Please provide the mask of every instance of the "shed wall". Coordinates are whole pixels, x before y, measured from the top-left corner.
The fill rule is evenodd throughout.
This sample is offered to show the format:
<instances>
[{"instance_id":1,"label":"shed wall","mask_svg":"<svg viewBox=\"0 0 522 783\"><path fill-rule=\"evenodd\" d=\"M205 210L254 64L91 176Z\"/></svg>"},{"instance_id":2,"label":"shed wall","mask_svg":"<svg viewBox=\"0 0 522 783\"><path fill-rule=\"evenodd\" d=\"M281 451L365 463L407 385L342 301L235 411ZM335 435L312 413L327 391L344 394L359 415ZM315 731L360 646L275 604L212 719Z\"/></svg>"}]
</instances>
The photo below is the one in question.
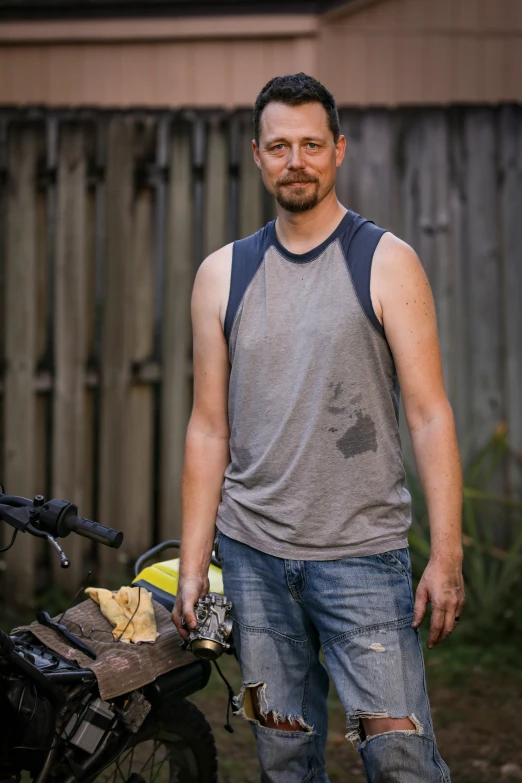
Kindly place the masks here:
<instances>
[{"instance_id":1,"label":"shed wall","mask_svg":"<svg viewBox=\"0 0 522 783\"><path fill-rule=\"evenodd\" d=\"M62 44L28 44L0 48L0 104L66 106L133 107L137 106L178 108L183 106L232 108L251 105L256 94L274 74L301 71L316 73L316 47L314 41L306 38L279 38L271 40L233 40L128 42L120 43L105 42Z\"/></svg>"},{"instance_id":2,"label":"shed wall","mask_svg":"<svg viewBox=\"0 0 522 783\"><path fill-rule=\"evenodd\" d=\"M228 109L249 106L260 87L274 75L302 70L320 78L333 92L340 105L371 106L466 103L490 104L522 101L522 3L518 0L412 0L361 0L319 17L307 14L156 20L21 22L0 24L0 104L25 104L116 107L197 107L220 106Z\"/></svg>"},{"instance_id":3,"label":"shed wall","mask_svg":"<svg viewBox=\"0 0 522 783\"><path fill-rule=\"evenodd\" d=\"M326 15L319 28L318 47L318 71L340 104L360 106L395 106L409 104L496 103L522 100L522 4L517 0L440 0L380 0L380 2L362 2Z\"/></svg>"}]
</instances>

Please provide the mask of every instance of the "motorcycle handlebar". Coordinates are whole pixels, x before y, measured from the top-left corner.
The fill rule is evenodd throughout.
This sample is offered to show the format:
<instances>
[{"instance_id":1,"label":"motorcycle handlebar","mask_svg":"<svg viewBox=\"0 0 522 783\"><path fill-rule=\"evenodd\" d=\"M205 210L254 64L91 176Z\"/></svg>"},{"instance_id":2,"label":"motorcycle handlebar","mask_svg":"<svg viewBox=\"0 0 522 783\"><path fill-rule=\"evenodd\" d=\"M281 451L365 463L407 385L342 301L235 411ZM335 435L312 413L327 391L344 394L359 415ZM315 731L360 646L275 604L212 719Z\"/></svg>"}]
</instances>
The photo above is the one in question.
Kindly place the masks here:
<instances>
[{"instance_id":1,"label":"motorcycle handlebar","mask_svg":"<svg viewBox=\"0 0 522 783\"><path fill-rule=\"evenodd\" d=\"M76 516L72 516L67 522L67 527L72 531L80 535L113 548L119 548L123 540L123 533L107 527L88 519Z\"/></svg>"},{"instance_id":2,"label":"motorcycle handlebar","mask_svg":"<svg viewBox=\"0 0 522 783\"><path fill-rule=\"evenodd\" d=\"M68 562L55 539L66 537L73 532L104 545L114 548L119 548L123 540L123 533L95 522L89 519L78 516L78 508L74 505L65 500L52 499L46 502L42 495L36 495L33 501L19 496L10 496L0 493L0 519L15 528L15 536L17 531L28 532L33 535L48 538L63 556L62 566L67 568Z\"/></svg>"}]
</instances>

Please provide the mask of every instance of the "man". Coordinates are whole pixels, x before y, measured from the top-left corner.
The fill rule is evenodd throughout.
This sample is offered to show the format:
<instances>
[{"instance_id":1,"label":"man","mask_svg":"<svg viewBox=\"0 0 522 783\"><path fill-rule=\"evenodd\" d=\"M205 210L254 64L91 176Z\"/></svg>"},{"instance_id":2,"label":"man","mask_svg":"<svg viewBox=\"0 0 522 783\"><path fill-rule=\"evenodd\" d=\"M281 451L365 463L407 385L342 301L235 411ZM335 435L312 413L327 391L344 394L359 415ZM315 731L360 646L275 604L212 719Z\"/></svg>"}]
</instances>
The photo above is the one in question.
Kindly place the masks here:
<instances>
[{"instance_id":1,"label":"man","mask_svg":"<svg viewBox=\"0 0 522 783\"><path fill-rule=\"evenodd\" d=\"M349 738L358 743L369 782L432 783L449 782L449 771L436 749L426 692L419 630L429 600L432 610L428 648L442 641L454 628L464 602L461 568L461 470L452 414L444 389L432 294L420 262L411 247L338 203L334 178L346 152L334 99L318 81L304 74L273 78L255 102L253 154L267 188L277 201L277 219L252 236L225 247L208 257L199 269L193 292L194 368L194 406L187 435L183 485L183 524L180 586L172 619L185 639L182 620L195 627L194 603L208 591L207 572L217 523L216 547L223 566L225 592L233 603L234 633L244 684L235 704L254 729L263 780L272 783L325 783L326 702L329 679L319 658L320 647L347 714ZM407 533L410 522L410 496L405 488L398 424L399 383L430 516L432 554L413 603Z\"/></svg>"}]
</instances>

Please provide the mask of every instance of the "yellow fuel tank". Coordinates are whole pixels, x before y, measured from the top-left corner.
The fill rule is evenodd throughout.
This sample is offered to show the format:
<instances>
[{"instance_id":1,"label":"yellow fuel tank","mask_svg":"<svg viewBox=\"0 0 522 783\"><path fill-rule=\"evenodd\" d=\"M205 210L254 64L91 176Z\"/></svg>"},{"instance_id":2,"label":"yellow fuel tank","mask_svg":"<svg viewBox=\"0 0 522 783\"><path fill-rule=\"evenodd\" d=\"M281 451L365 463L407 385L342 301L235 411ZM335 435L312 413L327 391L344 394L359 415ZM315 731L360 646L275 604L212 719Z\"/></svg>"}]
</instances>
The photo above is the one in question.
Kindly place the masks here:
<instances>
[{"instance_id":1,"label":"yellow fuel tank","mask_svg":"<svg viewBox=\"0 0 522 783\"><path fill-rule=\"evenodd\" d=\"M151 591L154 599L170 610L172 610L177 592L179 579L179 558L159 562L145 568L134 578L132 585L144 587ZM221 568L212 564L209 569L210 592L224 593Z\"/></svg>"}]
</instances>

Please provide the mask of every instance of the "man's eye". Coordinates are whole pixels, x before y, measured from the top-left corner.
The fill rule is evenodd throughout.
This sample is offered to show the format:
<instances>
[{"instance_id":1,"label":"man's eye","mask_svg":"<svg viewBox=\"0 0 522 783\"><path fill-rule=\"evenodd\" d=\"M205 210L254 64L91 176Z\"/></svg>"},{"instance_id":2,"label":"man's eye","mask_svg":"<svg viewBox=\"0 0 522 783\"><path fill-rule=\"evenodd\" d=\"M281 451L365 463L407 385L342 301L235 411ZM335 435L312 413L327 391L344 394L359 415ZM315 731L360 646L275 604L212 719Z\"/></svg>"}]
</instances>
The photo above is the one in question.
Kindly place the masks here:
<instances>
[{"instance_id":1,"label":"man's eye","mask_svg":"<svg viewBox=\"0 0 522 783\"><path fill-rule=\"evenodd\" d=\"M284 148L284 144L280 143L281 144L274 145L272 149L277 150L282 150Z\"/></svg>"},{"instance_id":2,"label":"man's eye","mask_svg":"<svg viewBox=\"0 0 522 783\"><path fill-rule=\"evenodd\" d=\"M308 145L308 147L312 149L316 149L318 147L317 143L311 142L309 142Z\"/></svg>"}]
</instances>

